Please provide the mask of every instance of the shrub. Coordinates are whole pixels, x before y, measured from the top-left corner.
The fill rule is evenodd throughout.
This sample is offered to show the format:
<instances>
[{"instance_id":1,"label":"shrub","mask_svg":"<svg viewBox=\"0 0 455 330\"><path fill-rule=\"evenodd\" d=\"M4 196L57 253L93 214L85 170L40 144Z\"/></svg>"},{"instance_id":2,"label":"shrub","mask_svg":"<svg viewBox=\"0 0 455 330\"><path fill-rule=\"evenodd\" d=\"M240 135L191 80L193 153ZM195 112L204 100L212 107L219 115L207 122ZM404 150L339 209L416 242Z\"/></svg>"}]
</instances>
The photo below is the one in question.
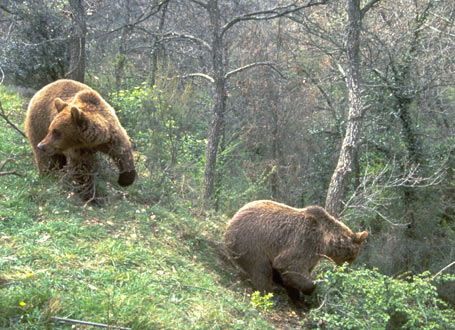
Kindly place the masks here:
<instances>
[{"instance_id":1,"label":"shrub","mask_svg":"<svg viewBox=\"0 0 455 330\"><path fill-rule=\"evenodd\" d=\"M340 267L335 269L333 265L322 264L323 271L320 275L316 292L319 307L312 309L308 316L308 321L318 329L393 329L397 328L442 329L451 328L455 322L455 313L438 297L436 285L440 281L455 280L454 276L442 275L435 278L428 272L414 276L407 274L394 278L379 273L376 269L354 268Z\"/></svg>"}]
</instances>

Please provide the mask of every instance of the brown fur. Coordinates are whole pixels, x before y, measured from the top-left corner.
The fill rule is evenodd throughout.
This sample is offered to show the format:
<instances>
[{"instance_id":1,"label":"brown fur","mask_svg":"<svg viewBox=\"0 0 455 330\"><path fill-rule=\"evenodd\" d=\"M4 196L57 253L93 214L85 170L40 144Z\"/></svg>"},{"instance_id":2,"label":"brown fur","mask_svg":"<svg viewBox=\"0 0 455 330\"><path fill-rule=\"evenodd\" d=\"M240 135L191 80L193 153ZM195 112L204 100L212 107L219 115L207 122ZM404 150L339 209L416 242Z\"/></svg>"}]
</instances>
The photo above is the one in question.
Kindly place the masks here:
<instances>
[{"instance_id":1,"label":"brown fur","mask_svg":"<svg viewBox=\"0 0 455 330\"><path fill-rule=\"evenodd\" d=\"M256 201L246 205L236 213L230 222L225 234L225 241L230 254L235 263L246 272L256 289L264 293L270 292L275 284L280 284L285 288L292 301L299 307L299 293L311 294L315 287L310 273L321 258L327 257L339 264L346 262L352 263L357 257L361 244L369 236L367 232L358 233L354 234L348 227L327 213L323 208L315 206L299 209L271 201Z\"/></svg>"},{"instance_id":2,"label":"brown fur","mask_svg":"<svg viewBox=\"0 0 455 330\"><path fill-rule=\"evenodd\" d=\"M79 189L82 198L87 200L92 197L93 183L93 172L96 160L95 155L98 151L108 154L113 160L119 169L119 185L126 186L132 184L136 176L131 144L128 135L120 123L113 108L95 91L84 84L71 80L62 79L48 85L35 94L29 103L25 125L27 135L33 150L36 165L41 175L55 168L61 168L65 165Z\"/></svg>"}]
</instances>

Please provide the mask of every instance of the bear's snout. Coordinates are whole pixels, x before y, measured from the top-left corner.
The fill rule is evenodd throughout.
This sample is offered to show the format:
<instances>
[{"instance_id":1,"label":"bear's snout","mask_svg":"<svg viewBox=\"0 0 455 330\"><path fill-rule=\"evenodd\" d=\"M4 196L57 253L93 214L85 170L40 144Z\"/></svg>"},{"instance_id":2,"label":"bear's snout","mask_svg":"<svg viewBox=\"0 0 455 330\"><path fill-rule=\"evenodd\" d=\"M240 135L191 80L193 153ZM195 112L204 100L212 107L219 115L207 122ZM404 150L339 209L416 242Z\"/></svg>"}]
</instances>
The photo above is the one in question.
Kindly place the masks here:
<instances>
[{"instance_id":1,"label":"bear's snout","mask_svg":"<svg viewBox=\"0 0 455 330\"><path fill-rule=\"evenodd\" d=\"M46 144L41 141L37 146L38 149L44 152L49 155L51 155L55 154L55 149Z\"/></svg>"}]
</instances>

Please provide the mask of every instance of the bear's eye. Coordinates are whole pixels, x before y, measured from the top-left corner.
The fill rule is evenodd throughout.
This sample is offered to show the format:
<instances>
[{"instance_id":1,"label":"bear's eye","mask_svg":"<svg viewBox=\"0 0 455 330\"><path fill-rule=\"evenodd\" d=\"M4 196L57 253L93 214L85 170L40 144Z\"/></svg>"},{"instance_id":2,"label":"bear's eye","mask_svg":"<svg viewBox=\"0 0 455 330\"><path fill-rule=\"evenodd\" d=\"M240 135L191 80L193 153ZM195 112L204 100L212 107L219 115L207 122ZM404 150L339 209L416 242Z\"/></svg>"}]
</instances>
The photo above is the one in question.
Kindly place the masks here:
<instances>
[{"instance_id":1,"label":"bear's eye","mask_svg":"<svg viewBox=\"0 0 455 330\"><path fill-rule=\"evenodd\" d=\"M52 135L54 139L57 139L61 137L61 132L59 130L55 129L53 130L52 131Z\"/></svg>"}]
</instances>

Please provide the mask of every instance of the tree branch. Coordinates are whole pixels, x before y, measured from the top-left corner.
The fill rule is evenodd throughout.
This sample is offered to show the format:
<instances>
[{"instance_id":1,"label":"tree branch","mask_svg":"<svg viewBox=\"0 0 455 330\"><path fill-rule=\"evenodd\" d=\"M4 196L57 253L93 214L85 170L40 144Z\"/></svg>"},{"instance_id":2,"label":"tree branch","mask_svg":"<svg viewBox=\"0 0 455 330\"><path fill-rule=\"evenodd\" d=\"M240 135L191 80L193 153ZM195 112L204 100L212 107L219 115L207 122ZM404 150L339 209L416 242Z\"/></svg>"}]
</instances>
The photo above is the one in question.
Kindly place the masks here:
<instances>
[{"instance_id":1,"label":"tree branch","mask_svg":"<svg viewBox=\"0 0 455 330\"><path fill-rule=\"evenodd\" d=\"M206 74L200 73L190 73L192 74L188 74L180 77L182 78L182 79L190 77L200 77L205 79L212 83L216 82L215 81L212 77Z\"/></svg>"},{"instance_id":2,"label":"tree branch","mask_svg":"<svg viewBox=\"0 0 455 330\"><path fill-rule=\"evenodd\" d=\"M109 31L101 35L107 35L121 30L125 28L133 28L137 25L147 20L152 16L158 13L164 5L168 3L171 0L162 0L156 5L151 7L150 12L146 15L141 15L135 22L131 23L125 24L110 31Z\"/></svg>"},{"instance_id":3,"label":"tree branch","mask_svg":"<svg viewBox=\"0 0 455 330\"><path fill-rule=\"evenodd\" d=\"M255 12L247 13L243 15L235 17L235 18L227 23L223 26L221 31L221 35L223 35L233 26L238 23L243 21L256 20L268 20L277 18L282 17L309 7L325 4L329 1L327 0L323 0L317 1L309 0L309 2L303 5L297 5L298 1L282 6L277 6L273 8Z\"/></svg>"},{"instance_id":4,"label":"tree branch","mask_svg":"<svg viewBox=\"0 0 455 330\"><path fill-rule=\"evenodd\" d=\"M225 74L225 79L227 79L231 76L238 73L249 69L258 66L268 66L275 71L282 77L284 78L284 75L276 68L272 62L255 62L257 63L252 63L236 69L229 72Z\"/></svg>"},{"instance_id":5,"label":"tree branch","mask_svg":"<svg viewBox=\"0 0 455 330\"><path fill-rule=\"evenodd\" d=\"M0 165L0 176L7 175L15 175L23 177L23 176L15 171L10 171L2 172L2 170L5 165L8 161L12 161L14 159L9 158L7 159L5 159Z\"/></svg>"},{"instance_id":6,"label":"tree branch","mask_svg":"<svg viewBox=\"0 0 455 330\"><path fill-rule=\"evenodd\" d=\"M0 5L0 9L8 13L13 15L14 13L8 9L5 5L1 4Z\"/></svg>"},{"instance_id":7,"label":"tree branch","mask_svg":"<svg viewBox=\"0 0 455 330\"><path fill-rule=\"evenodd\" d=\"M382 0L370 0L361 10L361 18L363 18L367 11L371 9L374 5L380 1Z\"/></svg>"},{"instance_id":8,"label":"tree branch","mask_svg":"<svg viewBox=\"0 0 455 330\"><path fill-rule=\"evenodd\" d=\"M24 137L27 138L26 134L22 131L14 124L11 122L5 113L3 108L2 107L1 100L0 102L0 117L2 117L7 123Z\"/></svg>"},{"instance_id":9,"label":"tree branch","mask_svg":"<svg viewBox=\"0 0 455 330\"><path fill-rule=\"evenodd\" d=\"M192 0L190 1L200 6L205 9L209 8L208 7L208 5L207 4L197 0Z\"/></svg>"},{"instance_id":10,"label":"tree branch","mask_svg":"<svg viewBox=\"0 0 455 330\"><path fill-rule=\"evenodd\" d=\"M162 34L156 34L150 33L155 36L159 36L163 37L162 41L174 39L184 39L189 40L198 44L206 48L210 51L212 51L212 48L209 43L199 38L186 34L174 32L168 32L170 33Z\"/></svg>"},{"instance_id":11,"label":"tree branch","mask_svg":"<svg viewBox=\"0 0 455 330\"><path fill-rule=\"evenodd\" d=\"M433 276L432 280L433 280L438 276L444 271L450 267L454 265L455 265L455 261L453 261L453 262L443 268L437 273Z\"/></svg>"}]
</instances>

